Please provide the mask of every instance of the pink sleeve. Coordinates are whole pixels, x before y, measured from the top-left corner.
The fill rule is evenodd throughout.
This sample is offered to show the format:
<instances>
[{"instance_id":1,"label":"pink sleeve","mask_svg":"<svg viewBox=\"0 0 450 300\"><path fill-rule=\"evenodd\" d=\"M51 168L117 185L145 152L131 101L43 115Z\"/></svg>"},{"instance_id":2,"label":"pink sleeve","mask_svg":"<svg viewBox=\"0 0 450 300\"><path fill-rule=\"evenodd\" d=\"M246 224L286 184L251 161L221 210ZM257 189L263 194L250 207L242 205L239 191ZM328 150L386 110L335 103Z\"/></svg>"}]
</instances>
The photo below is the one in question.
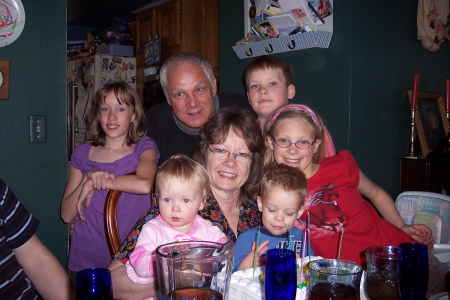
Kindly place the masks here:
<instances>
[{"instance_id":1,"label":"pink sleeve","mask_svg":"<svg viewBox=\"0 0 450 300\"><path fill-rule=\"evenodd\" d=\"M210 231L208 237L209 237L211 241L224 244L224 242L225 244L228 240L225 234L221 231L219 227L212 225L212 222L211 225Z\"/></svg>"},{"instance_id":2,"label":"pink sleeve","mask_svg":"<svg viewBox=\"0 0 450 300\"><path fill-rule=\"evenodd\" d=\"M222 238L217 241L217 243L219 243L224 244L228 242L228 240L226 236L224 235Z\"/></svg>"},{"instance_id":3,"label":"pink sleeve","mask_svg":"<svg viewBox=\"0 0 450 300\"><path fill-rule=\"evenodd\" d=\"M134 250L131 254L129 260L130 264L134 269L135 272L139 277L144 278L154 277L156 274L156 265L155 250L158 245L157 241L159 236L159 232L155 223L153 220L144 225L140 234Z\"/></svg>"}]
</instances>

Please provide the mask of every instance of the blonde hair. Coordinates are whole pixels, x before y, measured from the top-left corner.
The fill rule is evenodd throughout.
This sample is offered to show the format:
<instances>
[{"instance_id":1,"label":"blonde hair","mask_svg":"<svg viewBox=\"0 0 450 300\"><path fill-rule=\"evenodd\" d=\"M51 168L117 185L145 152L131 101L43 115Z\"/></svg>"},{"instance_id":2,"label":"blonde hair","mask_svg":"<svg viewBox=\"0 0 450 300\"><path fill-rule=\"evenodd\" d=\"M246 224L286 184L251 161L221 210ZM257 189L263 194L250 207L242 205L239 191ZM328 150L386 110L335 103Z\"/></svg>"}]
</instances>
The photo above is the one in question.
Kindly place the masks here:
<instances>
[{"instance_id":1,"label":"blonde hair","mask_svg":"<svg viewBox=\"0 0 450 300\"><path fill-rule=\"evenodd\" d=\"M274 138L274 132L276 127L284 120L302 120L309 124L313 130L314 138L322 140L316 152L313 156L313 163L317 163L321 159L325 157L324 125L320 117L307 107L305 106L297 104L290 104L277 109L271 116L265 126L264 134L268 137ZM267 147L264 157L264 166L267 167L276 164L273 154L273 150ZM308 110L304 109L304 107L308 108Z\"/></svg>"},{"instance_id":2,"label":"blonde hair","mask_svg":"<svg viewBox=\"0 0 450 300\"><path fill-rule=\"evenodd\" d=\"M172 156L161 165L156 176L155 183L155 192L154 196L156 201L160 193L160 183L163 181L169 181L174 179L178 179L182 181L195 181L191 184L199 189L200 189L203 199L205 199L209 194L210 189L208 176L205 168L201 164L190 158L182 154L177 154Z\"/></svg>"},{"instance_id":3,"label":"blonde hair","mask_svg":"<svg viewBox=\"0 0 450 300\"><path fill-rule=\"evenodd\" d=\"M134 108L134 116L135 114L134 122L132 122L125 140L126 145L130 146L142 139L146 132L146 123L144 111L141 99L140 99L135 90L131 85L123 81L117 82L110 82L107 83L98 91L96 99L93 104L90 113L90 124L87 136L87 141L92 143L93 146L104 146L106 137L106 135L101 126L101 124L97 114L101 104L105 103L105 100L112 92L119 104L125 104Z\"/></svg>"}]
</instances>

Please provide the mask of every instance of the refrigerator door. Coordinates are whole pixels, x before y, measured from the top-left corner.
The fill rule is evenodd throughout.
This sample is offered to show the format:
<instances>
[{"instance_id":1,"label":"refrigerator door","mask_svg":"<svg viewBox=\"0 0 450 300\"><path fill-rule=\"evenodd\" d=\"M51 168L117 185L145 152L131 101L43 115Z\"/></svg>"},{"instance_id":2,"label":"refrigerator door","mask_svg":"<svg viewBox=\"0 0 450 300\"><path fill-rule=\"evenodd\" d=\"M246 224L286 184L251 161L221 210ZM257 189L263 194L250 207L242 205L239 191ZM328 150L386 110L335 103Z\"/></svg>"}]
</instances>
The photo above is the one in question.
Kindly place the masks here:
<instances>
[{"instance_id":1,"label":"refrigerator door","mask_svg":"<svg viewBox=\"0 0 450 300\"><path fill-rule=\"evenodd\" d=\"M86 136L89 126L89 114L91 109L91 105L95 99L97 91L108 81L123 81L128 82L131 86L136 87L136 59L132 57L121 57L101 54L97 54L81 59L68 62L67 72L68 90L68 112L67 116L68 122L68 151L69 157L74 148L86 140Z\"/></svg>"}]
</instances>

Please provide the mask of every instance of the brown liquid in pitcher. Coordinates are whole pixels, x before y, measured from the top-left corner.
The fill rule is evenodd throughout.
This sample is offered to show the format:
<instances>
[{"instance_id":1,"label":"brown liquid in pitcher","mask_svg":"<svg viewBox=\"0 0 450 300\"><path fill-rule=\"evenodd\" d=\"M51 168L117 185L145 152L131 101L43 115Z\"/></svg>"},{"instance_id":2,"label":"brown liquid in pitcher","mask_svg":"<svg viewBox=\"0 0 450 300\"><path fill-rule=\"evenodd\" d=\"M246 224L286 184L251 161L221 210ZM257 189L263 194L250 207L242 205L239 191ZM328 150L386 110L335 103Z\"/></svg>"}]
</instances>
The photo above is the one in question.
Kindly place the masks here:
<instances>
[{"instance_id":1,"label":"brown liquid in pitcher","mask_svg":"<svg viewBox=\"0 0 450 300\"><path fill-rule=\"evenodd\" d=\"M178 289L171 292L167 294L167 298L169 299L178 300L223 300L223 297L221 293L210 289L183 288L185 289Z\"/></svg>"},{"instance_id":2,"label":"brown liquid in pitcher","mask_svg":"<svg viewBox=\"0 0 450 300\"><path fill-rule=\"evenodd\" d=\"M315 284L311 291L311 296L310 300L360 300L360 297L356 290L352 286L336 283L333 284L329 283L322 283Z\"/></svg>"}]
</instances>

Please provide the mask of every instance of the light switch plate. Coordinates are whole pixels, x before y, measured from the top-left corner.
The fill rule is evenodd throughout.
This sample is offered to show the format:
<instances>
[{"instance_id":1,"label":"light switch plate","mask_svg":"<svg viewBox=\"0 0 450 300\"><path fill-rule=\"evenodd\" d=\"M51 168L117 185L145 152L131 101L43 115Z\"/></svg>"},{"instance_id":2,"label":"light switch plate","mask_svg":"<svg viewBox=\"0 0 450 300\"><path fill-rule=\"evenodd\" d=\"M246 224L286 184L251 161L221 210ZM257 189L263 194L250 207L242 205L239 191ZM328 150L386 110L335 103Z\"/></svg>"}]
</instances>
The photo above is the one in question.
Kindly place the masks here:
<instances>
[{"instance_id":1,"label":"light switch plate","mask_svg":"<svg viewBox=\"0 0 450 300\"><path fill-rule=\"evenodd\" d=\"M46 143L47 139L46 116L44 115L34 115L30 116L30 142L33 143Z\"/></svg>"}]
</instances>

